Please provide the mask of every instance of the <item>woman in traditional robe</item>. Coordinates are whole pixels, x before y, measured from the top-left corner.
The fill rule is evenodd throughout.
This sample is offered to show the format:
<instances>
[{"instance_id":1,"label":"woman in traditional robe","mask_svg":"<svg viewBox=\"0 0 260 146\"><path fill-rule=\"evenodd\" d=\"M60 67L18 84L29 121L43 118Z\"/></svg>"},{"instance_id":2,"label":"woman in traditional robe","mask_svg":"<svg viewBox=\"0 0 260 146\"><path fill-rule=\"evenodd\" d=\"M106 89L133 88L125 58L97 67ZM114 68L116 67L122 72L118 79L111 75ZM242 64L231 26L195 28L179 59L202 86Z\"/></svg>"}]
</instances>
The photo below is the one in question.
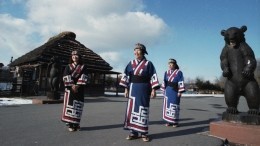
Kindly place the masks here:
<instances>
[{"instance_id":1,"label":"woman in traditional robe","mask_svg":"<svg viewBox=\"0 0 260 146\"><path fill-rule=\"evenodd\" d=\"M82 62L80 53L77 51L72 51L70 62L66 67L64 71L63 79L65 88L64 97L64 101L62 117L62 121L66 123L69 127L68 130L71 131L75 131L79 130L80 126L81 115L82 115L84 103L84 89L87 82L87 71L86 67Z\"/></svg>"},{"instance_id":2,"label":"woman in traditional robe","mask_svg":"<svg viewBox=\"0 0 260 146\"><path fill-rule=\"evenodd\" d=\"M161 87L161 91L162 89L164 93L163 113L163 120L166 121L166 126L168 126L177 127L179 122L180 103L180 99L182 95L183 92L185 92L184 81L183 74L179 69L179 67L176 60L174 59L169 59L169 61L168 63L169 69L165 72L164 77L163 83Z\"/></svg>"},{"instance_id":3,"label":"woman in traditional robe","mask_svg":"<svg viewBox=\"0 0 260 146\"><path fill-rule=\"evenodd\" d=\"M146 48L143 44L137 43L134 51L135 59L129 62L129 63L126 67L120 83L121 86L125 87L125 96L128 100L126 112L125 116L124 129L130 130L130 135L126 139L130 140L138 138L140 133L142 138L145 142L149 141L149 137L147 136L148 132L149 112L150 103L150 99L156 96L155 90L159 88L159 84L155 68L151 61L147 60L144 55L147 54Z\"/></svg>"}]
</instances>

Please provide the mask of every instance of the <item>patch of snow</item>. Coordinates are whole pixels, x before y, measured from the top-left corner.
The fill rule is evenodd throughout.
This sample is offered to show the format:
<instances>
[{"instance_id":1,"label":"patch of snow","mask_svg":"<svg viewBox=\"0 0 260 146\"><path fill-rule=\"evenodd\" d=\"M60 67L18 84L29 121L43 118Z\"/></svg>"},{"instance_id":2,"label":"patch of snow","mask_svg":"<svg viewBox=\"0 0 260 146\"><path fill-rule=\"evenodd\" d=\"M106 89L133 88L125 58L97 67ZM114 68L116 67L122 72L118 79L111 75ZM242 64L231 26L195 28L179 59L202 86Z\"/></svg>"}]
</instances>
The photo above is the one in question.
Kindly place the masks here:
<instances>
[{"instance_id":1,"label":"patch of snow","mask_svg":"<svg viewBox=\"0 0 260 146\"><path fill-rule=\"evenodd\" d=\"M182 94L182 97L210 97L208 96L215 97L224 97L224 95L222 94ZM159 97L163 97L163 93L159 91L160 92L156 91L156 96ZM116 95L116 93L114 92L105 92L105 95ZM124 96L124 93L118 93L118 95L123 96Z\"/></svg>"},{"instance_id":2,"label":"patch of snow","mask_svg":"<svg viewBox=\"0 0 260 146\"><path fill-rule=\"evenodd\" d=\"M0 98L0 106L13 105L29 104L32 104L32 100L30 99L15 98Z\"/></svg>"}]
</instances>

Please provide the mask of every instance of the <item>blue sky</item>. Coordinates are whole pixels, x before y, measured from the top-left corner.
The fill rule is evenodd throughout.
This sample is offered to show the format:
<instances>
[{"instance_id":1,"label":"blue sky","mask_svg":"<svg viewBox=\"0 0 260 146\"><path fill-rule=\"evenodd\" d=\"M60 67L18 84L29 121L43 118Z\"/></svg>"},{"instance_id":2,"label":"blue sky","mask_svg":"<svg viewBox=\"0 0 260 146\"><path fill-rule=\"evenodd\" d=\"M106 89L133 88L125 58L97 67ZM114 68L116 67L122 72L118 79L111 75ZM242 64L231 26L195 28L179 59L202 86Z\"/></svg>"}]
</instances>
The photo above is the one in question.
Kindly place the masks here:
<instances>
[{"instance_id":1,"label":"blue sky","mask_svg":"<svg viewBox=\"0 0 260 146\"><path fill-rule=\"evenodd\" d=\"M167 70L167 62L169 58L175 58L184 74L186 82L200 76L205 80L213 81L221 76L220 62L219 56L224 45L223 36L219 35L222 29L227 29L232 26L239 27L245 25L249 28L245 33L246 41L254 51L256 58L260 59L260 0L217 0L213 1L203 0L189 1L191 0L123 0L80 0L76 1L70 0L46 0L42 1L26 0L0 0L0 51L1 49L0 59L6 66L9 62L12 55L14 59L43 44L51 37L63 31L72 31L76 33L78 41L102 56L116 71L122 72L129 61L134 58L133 52L134 44L138 42L143 43L147 48L149 54L147 59L152 61L156 68L160 81L163 77L164 70Z\"/></svg>"}]
</instances>

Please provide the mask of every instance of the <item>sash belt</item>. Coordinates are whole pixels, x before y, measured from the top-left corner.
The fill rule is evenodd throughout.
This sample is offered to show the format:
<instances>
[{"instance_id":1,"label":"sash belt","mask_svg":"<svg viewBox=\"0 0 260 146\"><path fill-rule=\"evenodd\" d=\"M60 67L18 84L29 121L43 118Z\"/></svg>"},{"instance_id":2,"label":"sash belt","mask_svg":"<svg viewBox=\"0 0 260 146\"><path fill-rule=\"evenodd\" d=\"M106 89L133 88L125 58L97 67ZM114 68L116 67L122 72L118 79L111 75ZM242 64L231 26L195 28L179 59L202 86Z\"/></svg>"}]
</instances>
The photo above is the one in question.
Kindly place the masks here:
<instances>
[{"instance_id":1,"label":"sash belt","mask_svg":"<svg viewBox=\"0 0 260 146\"><path fill-rule=\"evenodd\" d=\"M176 82L168 82L167 85L168 86L172 87L174 91L175 90L177 93L178 91L178 83Z\"/></svg>"},{"instance_id":2,"label":"sash belt","mask_svg":"<svg viewBox=\"0 0 260 146\"><path fill-rule=\"evenodd\" d=\"M147 76L142 76L132 75L131 78L131 82L134 83L149 83L150 81L149 77Z\"/></svg>"}]
</instances>

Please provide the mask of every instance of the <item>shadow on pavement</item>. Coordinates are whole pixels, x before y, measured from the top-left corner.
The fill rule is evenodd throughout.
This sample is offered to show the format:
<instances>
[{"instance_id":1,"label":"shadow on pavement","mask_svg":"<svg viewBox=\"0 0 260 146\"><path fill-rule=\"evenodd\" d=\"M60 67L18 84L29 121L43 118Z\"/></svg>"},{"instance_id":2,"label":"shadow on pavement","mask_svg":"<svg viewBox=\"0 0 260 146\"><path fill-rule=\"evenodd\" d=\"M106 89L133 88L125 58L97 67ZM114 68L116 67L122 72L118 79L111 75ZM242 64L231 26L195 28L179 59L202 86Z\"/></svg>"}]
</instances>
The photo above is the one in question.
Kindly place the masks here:
<instances>
[{"instance_id":1,"label":"shadow on pavement","mask_svg":"<svg viewBox=\"0 0 260 146\"><path fill-rule=\"evenodd\" d=\"M214 108L221 109L225 109L228 108L220 104L208 104L210 105Z\"/></svg>"},{"instance_id":2,"label":"shadow on pavement","mask_svg":"<svg viewBox=\"0 0 260 146\"><path fill-rule=\"evenodd\" d=\"M205 112L209 110L197 109L186 109L188 110L201 111L205 111Z\"/></svg>"},{"instance_id":3,"label":"shadow on pavement","mask_svg":"<svg viewBox=\"0 0 260 146\"><path fill-rule=\"evenodd\" d=\"M113 100L108 98L98 97L96 98L90 98L92 99L86 98L85 97L84 102L88 103L97 102L126 102L128 101L117 100Z\"/></svg>"},{"instance_id":4,"label":"shadow on pavement","mask_svg":"<svg viewBox=\"0 0 260 146\"><path fill-rule=\"evenodd\" d=\"M194 122L182 123L179 124L181 128L182 127L192 126L195 127L193 126L205 125L206 123L206 126L203 126L192 128L180 130L176 129L175 130L171 132L159 133L155 134L151 134L150 137L153 139L158 139L172 137L177 136L188 135L197 133L202 132L206 130L208 130L209 126L208 125L210 122L216 120L214 119L210 119L208 120L198 121ZM188 120L190 119L185 119Z\"/></svg>"},{"instance_id":5,"label":"shadow on pavement","mask_svg":"<svg viewBox=\"0 0 260 146\"><path fill-rule=\"evenodd\" d=\"M206 128L208 128L208 126L203 126L199 127L193 128L188 129L175 131L169 132L160 133L148 135L151 137L151 140L155 139L159 139L171 137L180 136L193 134L201 132Z\"/></svg>"},{"instance_id":6,"label":"shadow on pavement","mask_svg":"<svg viewBox=\"0 0 260 146\"><path fill-rule=\"evenodd\" d=\"M117 124L113 125L106 125L100 126L86 127L81 127L81 129L79 130L84 131L90 131L99 130L110 129L122 127L123 129L123 124Z\"/></svg>"},{"instance_id":7,"label":"shadow on pavement","mask_svg":"<svg viewBox=\"0 0 260 146\"><path fill-rule=\"evenodd\" d=\"M182 123L178 124L182 127L189 126L193 126L200 125L209 124L210 122L216 120L214 119L210 119L208 120L198 121L194 122Z\"/></svg>"},{"instance_id":8,"label":"shadow on pavement","mask_svg":"<svg viewBox=\"0 0 260 146\"><path fill-rule=\"evenodd\" d=\"M166 122L162 120L160 121L151 121L150 120L149 125L164 125ZM193 118L185 118L183 119L179 119L179 121L184 121L193 120Z\"/></svg>"},{"instance_id":9,"label":"shadow on pavement","mask_svg":"<svg viewBox=\"0 0 260 146\"><path fill-rule=\"evenodd\" d=\"M118 128L122 127L122 129L124 125L122 122L122 124L106 125L99 126L87 127L81 127L81 131L89 131L100 130L109 129ZM162 120L160 121L150 121L149 124L150 125L162 124L162 126L165 122ZM192 118L187 118L185 119L180 119L180 121L192 120ZM193 123L197 125L199 123L195 123L195 122ZM204 124L203 122L202 124Z\"/></svg>"}]
</instances>

